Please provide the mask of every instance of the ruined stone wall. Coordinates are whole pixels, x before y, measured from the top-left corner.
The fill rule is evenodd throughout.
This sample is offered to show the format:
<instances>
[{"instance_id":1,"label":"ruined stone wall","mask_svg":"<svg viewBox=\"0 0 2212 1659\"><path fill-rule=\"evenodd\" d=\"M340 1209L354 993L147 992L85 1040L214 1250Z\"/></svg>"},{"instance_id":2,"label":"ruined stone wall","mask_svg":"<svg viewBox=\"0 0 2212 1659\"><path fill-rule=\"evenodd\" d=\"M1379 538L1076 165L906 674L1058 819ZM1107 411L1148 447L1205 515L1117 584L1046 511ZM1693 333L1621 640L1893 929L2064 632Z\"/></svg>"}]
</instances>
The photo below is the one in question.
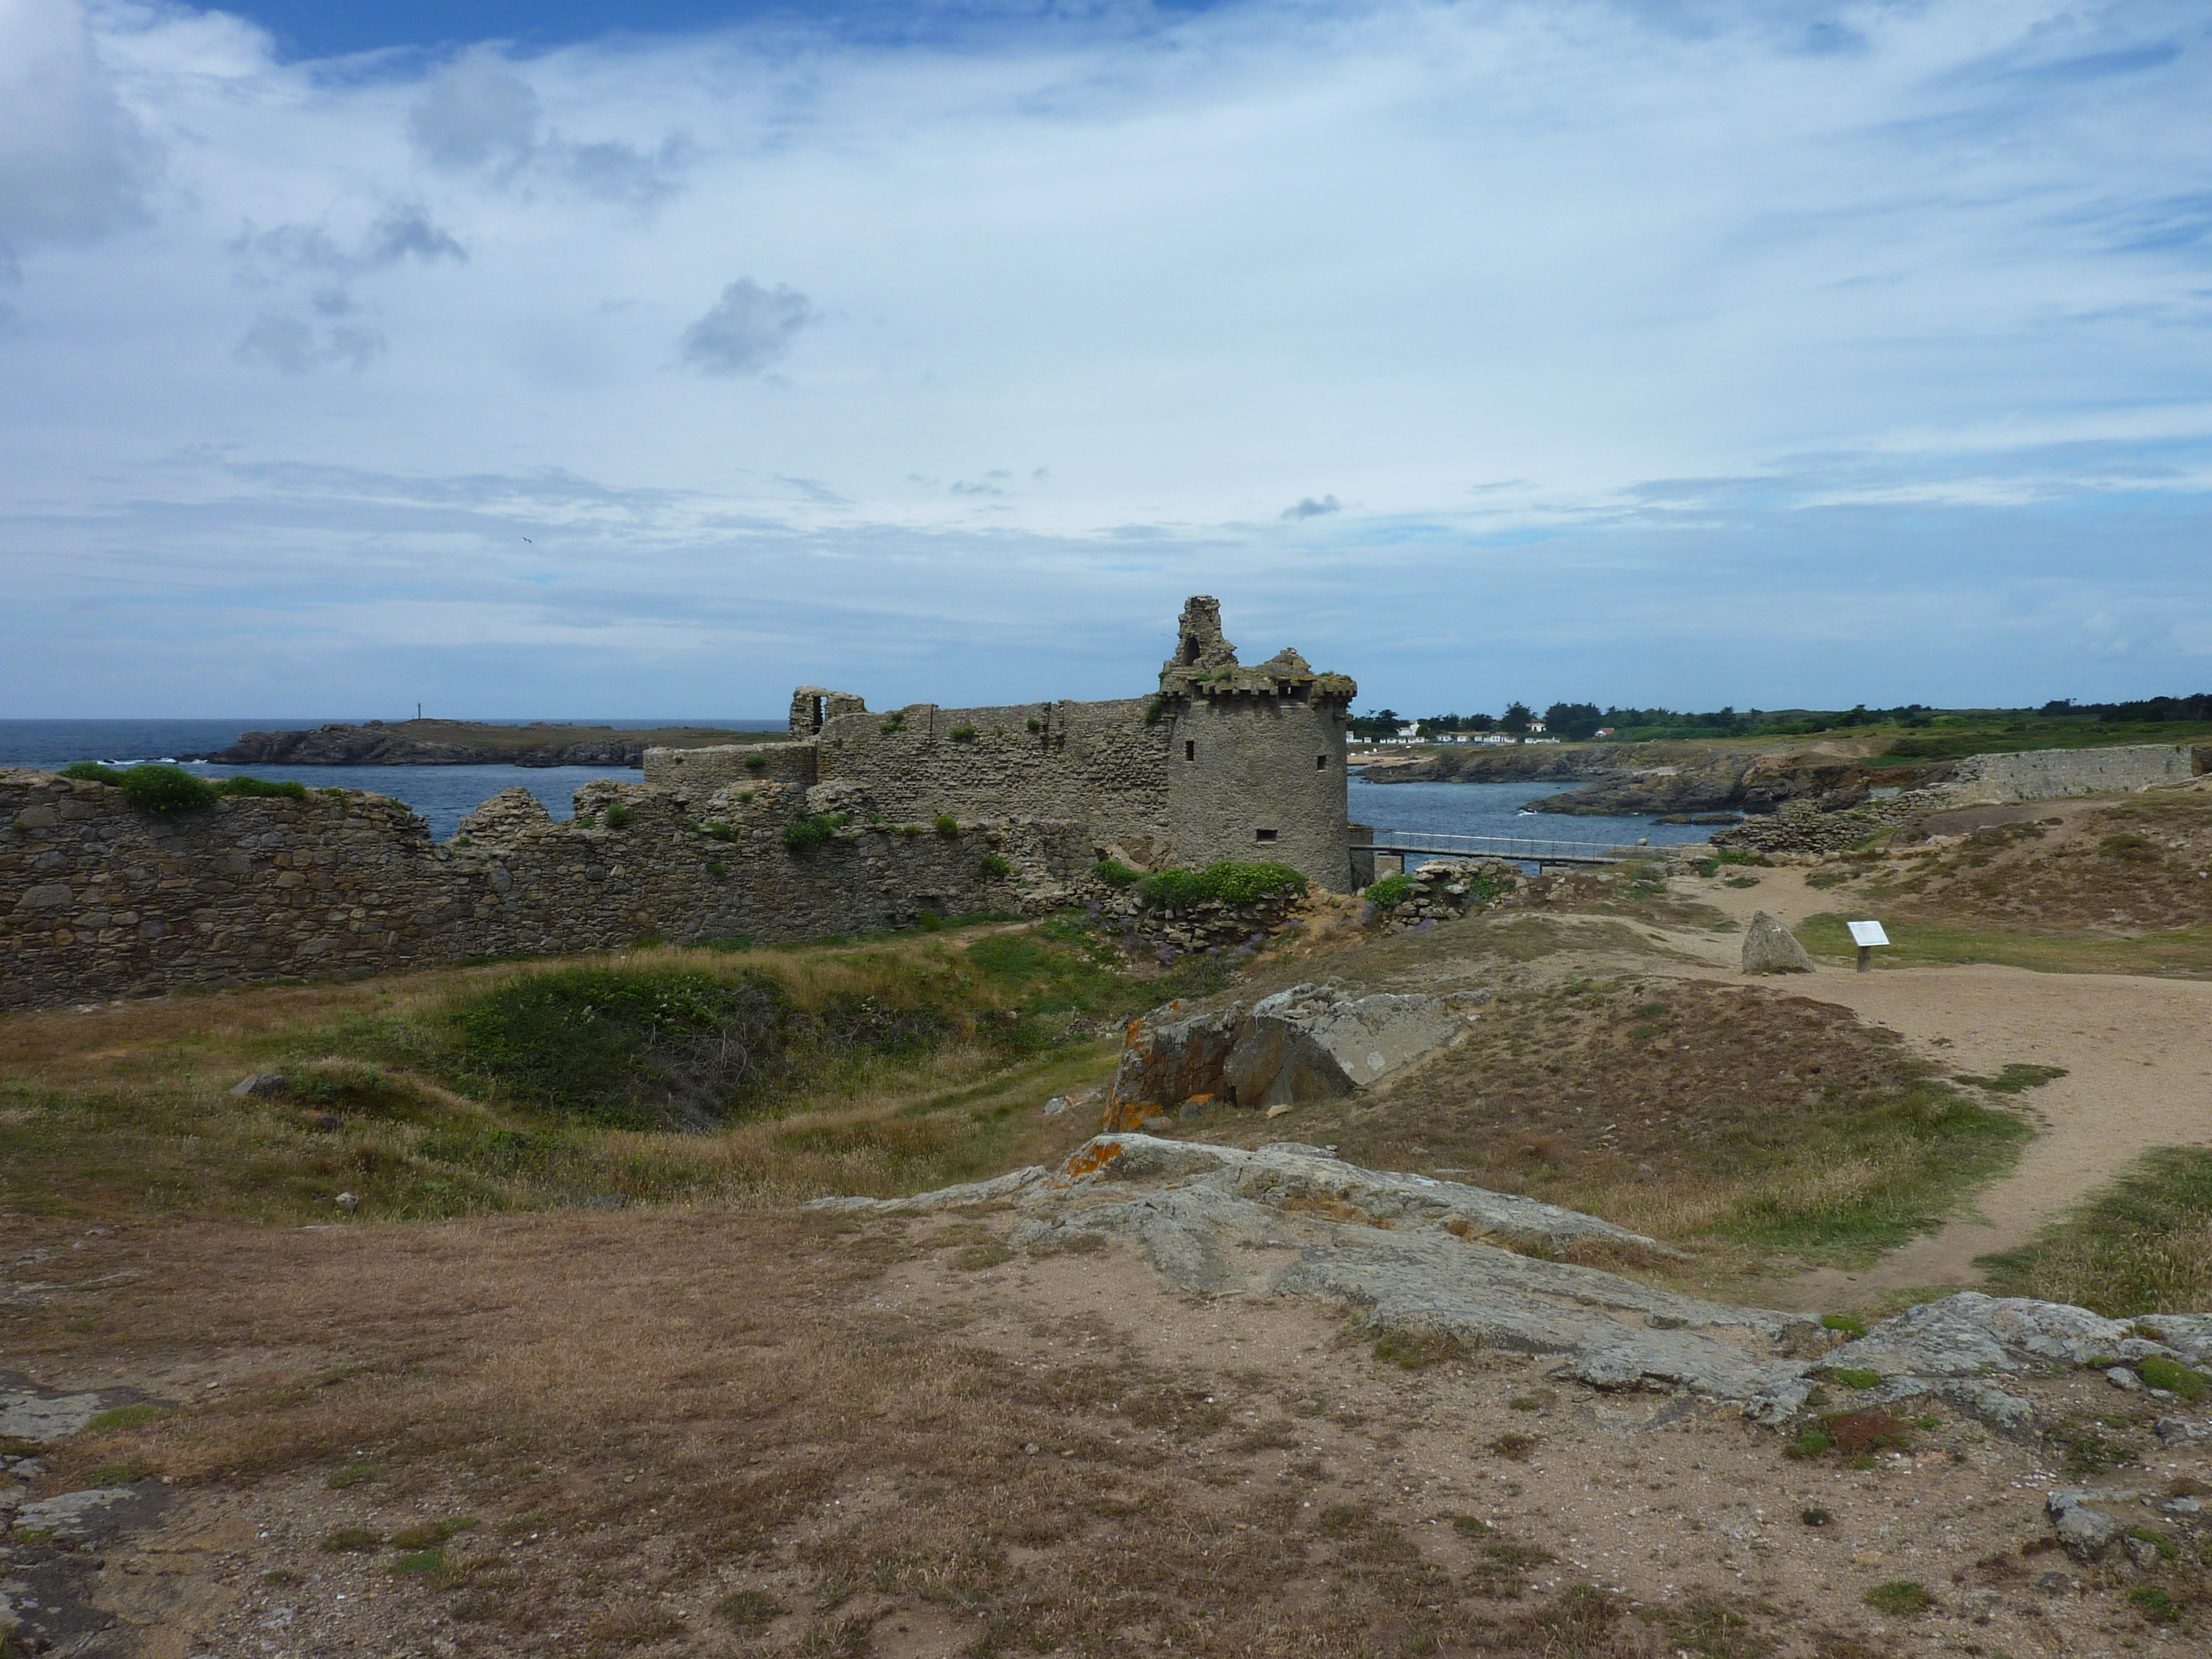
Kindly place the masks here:
<instances>
[{"instance_id":1,"label":"ruined stone wall","mask_svg":"<svg viewBox=\"0 0 2212 1659\"><path fill-rule=\"evenodd\" d=\"M643 777L648 784L702 799L725 786L773 781L808 787L817 781L815 743L806 742L716 745L690 749L653 747L643 752Z\"/></svg>"},{"instance_id":2,"label":"ruined stone wall","mask_svg":"<svg viewBox=\"0 0 2212 1659\"><path fill-rule=\"evenodd\" d=\"M1065 823L967 820L956 838L852 824L804 855L785 847L784 830L809 809L798 787L774 782L711 801L728 840L702 833L682 802L649 784L594 783L578 792L578 819L554 824L526 791L508 791L464 823L465 840L434 847L422 818L397 803L357 791L316 791L303 799L236 798L186 814L143 813L107 786L12 769L0 772L0 1008L289 978L426 967L476 956L570 952L625 945L641 938L794 940L898 926L920 915L1012 911L1059 904L1092 857L1082 828Z\"/></svg>"},{"instance_id":3,"label":"ruined stone wall","mask_svg":"<svg viewBox=\"0 0 2212 1659\"><path fill-rule=\"evenodd\" d=\"M1179 699L1170 732L1169 837L1181 861L1200 866L1219 860L1270 860L1290 866L1328 890L1348 891L1352 884L1349 836L1346 722L1340 708L1267 694Z\"/></svg>"},{"instance_id":4,"label":"ruined stone wall","mask_svg":"<svg viewBox=\"0 0 2212 1659\"><path fill-rule=\"evenodd\" d=\"M1959 763L1951 790L1960 804L2004 804L2133 790L2162 783L2186 781L2196 772L2192 750L2186 745L2133 745L2118 747L1973 756Z\"/></svg>"},{"instance_id":5,"label":"ruined stone wall","mask_svg":"<svg viewBox=\"0 0 2212 1659\"><path fill-rule=\"evenodd\" d=\"M822 783L847 783L865 792L870 809L891 820L921 820L975 811L1085 822L1096 846L1166 839L1166 760L1170 734L1166 722L1145 723L1151 699L1135 698L1096 702L1050 702L992 708L947 708L921 703L887 714L846 714L829 720L818 741L817 774Z\"/></svg>"}]
</instances>

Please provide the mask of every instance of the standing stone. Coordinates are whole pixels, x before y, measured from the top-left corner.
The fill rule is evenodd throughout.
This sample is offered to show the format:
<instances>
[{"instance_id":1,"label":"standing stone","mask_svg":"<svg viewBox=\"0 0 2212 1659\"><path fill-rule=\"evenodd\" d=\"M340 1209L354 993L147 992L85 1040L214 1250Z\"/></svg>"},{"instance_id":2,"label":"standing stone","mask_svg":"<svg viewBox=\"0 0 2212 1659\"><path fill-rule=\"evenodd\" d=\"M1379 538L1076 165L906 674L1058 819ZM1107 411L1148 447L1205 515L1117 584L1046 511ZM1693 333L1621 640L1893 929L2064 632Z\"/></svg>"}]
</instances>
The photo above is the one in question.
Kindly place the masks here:
<instances>
[{"instance_id":1,"label":"standing stone","mask_svg":"<svg viewBox=\"0 0 2212 1659\"><path fill-rule=\"evenodd\" d=\"M1769 913L1760 909L1754 915L1743 939L1742 964L1745 974L1811 972L1814 965L1808 955L1783 924Z\"/></svg>"}]
</instances>

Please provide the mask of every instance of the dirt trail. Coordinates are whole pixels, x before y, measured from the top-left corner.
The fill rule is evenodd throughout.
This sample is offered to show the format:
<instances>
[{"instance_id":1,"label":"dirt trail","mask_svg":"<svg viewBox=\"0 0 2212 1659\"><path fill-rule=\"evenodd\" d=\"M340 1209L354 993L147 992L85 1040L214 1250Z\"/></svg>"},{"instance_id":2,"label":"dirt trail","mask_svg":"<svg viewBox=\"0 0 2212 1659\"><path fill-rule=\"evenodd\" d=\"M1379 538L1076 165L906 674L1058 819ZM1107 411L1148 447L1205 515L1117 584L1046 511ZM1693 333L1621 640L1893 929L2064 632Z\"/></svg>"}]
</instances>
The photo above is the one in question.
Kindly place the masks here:
<instances>
[{"instance_id":1,"label":"dirt trail","mask_svg":"<svg viewBox=\"0 0 2212 1659\"><path fill-rule=\"evenodd\" d=\"M1824 963L1810 977L1787 981L1901 1034L1923 1054L1962 1073L1990 1076L2010 1062L2062 1066L2069 1075L2016 1097L2040 1130L2012 1173L1978 1194L1974 1211L1853 1274L1825 1269L1802 1275L1768 1300L1800 1306L1847 1304L1877 1291L1981 1284L1973 1257L2019 1245L2152 1146L2212 1145L2212 982L2114 975L2057 975L1987 964L1881 969L1863 974ZM1698 882L1699 896L1741 920L1764 908L1793 926L1812 913L1837 908L1833 895L1807 888L1799 870L1762 870L1759 886L1744 890ZM1668 933L1670 946L1733 973L1740 961L1740 934Z\"/></svg>"}]
</instances>

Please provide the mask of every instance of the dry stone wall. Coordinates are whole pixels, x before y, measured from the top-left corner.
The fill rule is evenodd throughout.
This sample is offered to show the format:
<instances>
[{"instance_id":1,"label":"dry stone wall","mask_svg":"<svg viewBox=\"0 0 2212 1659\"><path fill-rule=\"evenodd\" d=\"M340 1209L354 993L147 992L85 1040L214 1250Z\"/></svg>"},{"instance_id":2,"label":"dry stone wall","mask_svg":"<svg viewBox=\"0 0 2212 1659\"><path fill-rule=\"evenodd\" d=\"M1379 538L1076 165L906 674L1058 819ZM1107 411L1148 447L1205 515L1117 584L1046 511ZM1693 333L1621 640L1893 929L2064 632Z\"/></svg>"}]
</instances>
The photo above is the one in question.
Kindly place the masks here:
<instances>
[{"instance_id":1,"label":"dry stone wall","mask_svg":"<svg viewBox=\"0 0 2212 1659\"><path fill-rule=\"evenodd\" d=\"M110 787L31 771L0 770L0 1007L18 1008L170 990L432 966L478 956L569 952L623 945L642 938L794 940L898 926L921 915L1026 910L1058 905L1080 879L1091 855L1084 829L1068 823L965 819L951 839L910 826L846 824L803 854L786 847L785 830L810 810L805 790L781 782L722 792L693 804L647 784L594 783L578 792L578 818L555 824L526 791L509 790L466 820L455 842L434 846L421 817L393 801L358 791L313 791L303 798L232 798L185 814L141 812Z\"/></svg>"},{"instance_id":2,"label":"dry stone wall","mask_svg":"<svg viewBox=\"0 0 2212 1659\"><path fill-rule=\"evenodd\" d=\"M2133 745L2108 748L1977 755L1960 762L1950 789L1955 804L2008 804L2139 789L2161 784L2187 781L2197 771L2192 750L2186 745Z\"/></svg>"},{"instance_id":3,"label":"dry stone wall","mask_svg":"<svg viewBox=\"0 0 2212 1659\"><path fill-rule=\"evenodd\" d=\"M1146 722L1151 700L1138 698L1090 702L1059 701L1000 707L951 708L921 703L886 714L848 713L830 719L817 740L819 781L848 783L864 792L873 810L890 818L929 820L942 813L961 814L987 802L994 811L1088 823L1096 846L1165 840L1167 725Z\"/></svg>"}]
</instances>

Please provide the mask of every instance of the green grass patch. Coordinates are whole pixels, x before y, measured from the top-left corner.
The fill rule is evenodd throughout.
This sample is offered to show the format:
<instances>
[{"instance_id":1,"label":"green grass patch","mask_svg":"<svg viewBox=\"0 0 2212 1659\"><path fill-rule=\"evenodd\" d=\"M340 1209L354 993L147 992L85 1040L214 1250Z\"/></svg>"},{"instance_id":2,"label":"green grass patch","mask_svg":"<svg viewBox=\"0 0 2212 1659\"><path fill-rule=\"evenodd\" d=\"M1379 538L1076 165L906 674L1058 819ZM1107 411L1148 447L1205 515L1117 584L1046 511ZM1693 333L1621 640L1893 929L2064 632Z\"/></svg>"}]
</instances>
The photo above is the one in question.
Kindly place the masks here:
<instances>
[{"instance_id":1,"label":"green grass patch","mask_svg":"<svg viewBox=\"0 0 2212 1659\"><path fill-rule=\"evenodd\" d=\"M122 1430L136 1427L167 1414L170 1408L149 1403L137 1403L109 1409L97 1413L86 1423L85 1431L96 1432Z\"/></svg>"},{"instance_id":2,"label":"green grass patch","mask_svg":"<svg viewBox=\"0 0 2212 1659\"><path fill-rule=\"evenodd\" d=\"M447 1553L441 1548L430 1548L404 1554L391 1563L390 1571L398 1575L416 1575L437 1573L446 1565Z\"/></svg>"},{"instance_id":3,"label":"green grass patch","mask_svg":"<svg viewBox=\"0 0 2212 1659\"><path fill-rule=\"evenodd\" d=\"M1936 1599L1924 1585L1916 1581L1898 1580L1876 1585L1865 1592L1863 1599L1868 1606L1884 1613L1898 1617L1908 1617L1925 1612L1936 1605Z\"/></svg>"},{"instance_id":4,"label":"green grass patch","mask_svg":"<svg viewBox=\"0 0 2212 1659\"><path fill-rule=\"evenodd\" d=\"M369 1528L357 1526L347 1526L331 1529L322 1538L321 1547L327 1552L336 1553L360 1553L380 1547L384 1542L383 1535Z\"/></svg>"},{"instance_id":5,"label":"green grass patch","mask_svg":"<svg viewBox=\"0 0 2212 1659\"><path fill-rule=\"evenodd\" d=\"M2031 1064L2014 1063L2006 1065L1995 1077L1982 1077L1961 1074L1954 1080L1995 1092L2017 1096L2031 1088L2039 1087L2067 1075L2065 1068Z\"/></svg>"},{"instance_id":6,"label":"green grass patch","mask_svg":"<svg viewBox=\"0 0 2212 1659\"><path fill-rule=\"evenodd\" d=\"M2021 1249L1980 1258L1994 1292L2073 1303L2114 1318L2197 1310L2212 1303L2212 1148L2171 1147L2154 1149L2136 1160L2117 1181Z\"/></svg>"},{"instance_id":7,"label":"green grass patch","mask_svg":"<svg viewBox=\"0 0 2212 1659\"><path fill-rule=\"evenodd\" d=\"M2053 973L2115 973L2212 976L2212 929L2185 929L2141 933L2124 938L2102 938L2082 934L2041 934L2002 929L1954 927L1905 917L1884 921L1893 945L1873 951L1873 968L1990 963ZM1854 959L1856 951L1841 915L1828 913L1810 917L1792 931L1810 953L1840 959Z\"/></svg>"},{"instance_id":8,"label":"green grass patch","mask_svg":"<svg viewBox=\"0 0 2212 1659\"><path fill-rule=\"evenodd\" d=\"M2153 1355L2142 1360L2138 1371L2147 1387L2168 1391L2192 1404L2203 1399L2212 1383L2203 1374L2180 1362Z\"/></svg>"},{"instance_id":9,"label":"green grass patch","mask_svg":"<svg viewBox=\"0 0 2212 1659\"><path fill-rule=\"evenodd\" d=\"M1105 859L1092 866L1091 874L1097 878L1115 888L1126 889L1142 879L1140 872L1117 860Z\"/></svg>"},{"instance_id":10,"label":"green grass patch","mask_svg":"<svg viewBox=\"0 0 2212 1659\"><path fill-rule=\"evenodd\" d=\"M1849 1171L1849 1177L1773 1186L1738 1205L1717 1230L1724 1235L1765 1250L1795 1252L1813 1259L1861 1260L1937 1229L1969 1193L2009 1169L2034 1131L2014 1115L1975 1103L1934 1079L1923 1079L1803 1126L1802 1136L1793 1146L1741 1146L1740 1176L1757 1173L1757 1164Z\"/></svg>"}]
</instances>

